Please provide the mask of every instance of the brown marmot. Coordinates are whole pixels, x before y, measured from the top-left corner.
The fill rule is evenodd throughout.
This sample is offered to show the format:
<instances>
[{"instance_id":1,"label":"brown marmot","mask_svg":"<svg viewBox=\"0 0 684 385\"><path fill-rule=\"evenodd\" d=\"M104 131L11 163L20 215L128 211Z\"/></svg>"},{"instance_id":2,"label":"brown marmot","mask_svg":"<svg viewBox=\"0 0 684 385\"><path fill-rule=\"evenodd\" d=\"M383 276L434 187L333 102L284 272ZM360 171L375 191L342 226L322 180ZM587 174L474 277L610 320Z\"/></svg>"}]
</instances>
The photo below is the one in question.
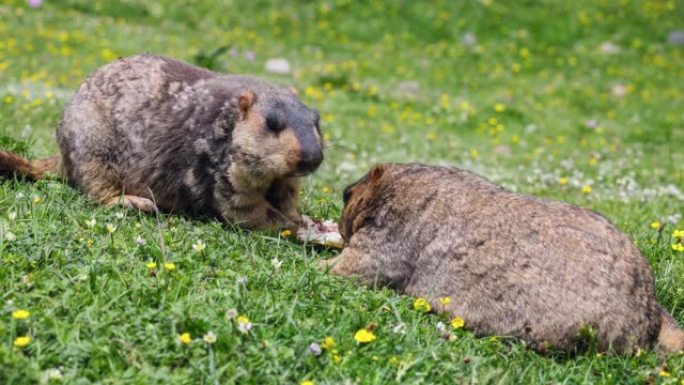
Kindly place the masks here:
<instances>
[{"instance_id":1,"label":"brown marmot","mask_svg":"<svg viewBox=\"0 0 684 385\"><path fill-rule=\"evenodd\" d=\"M654 279L648 263L631 240L601 215L576 206L511 192L473 173L455 168L429 166L418 164L387 164L376 167L344 192L345 205L338 227L346 245L339 257L322 262L334 274L359 277L363 283L385 285L407 294L426 298L434 309L441 309L439 297L451 297L451 302L443 309L454 317L463 317L466 327L481 335L517 336L539 350L551 349L569 351L576 348L580 335L593 330L597 349L627 352L659 344L667 353L684 349L684 334L672 317L659 306L654 295Z\"/></svg>"},{"instance_id":2,"label":"brown marmot","mask_svg":"<svg viewBox=\"0 0 684 385\"><path fill-rule=\"evenodd\" d=\"M56 131L61 157L30 161L8 152L0 152L0 176L19 176L39 180L48 172L58 174L92 198L104 204L121 204L148 212L155 208L154 201L160 209L212 217L249 228L294 227L300 220L297 207L301 177L315 171L323 159L319 114L302 103L291 89L266 83L253 77L219 74L168 58L144 54L121 59L100 68L87 78L68 102Z\"/></svg>"}]
</instances>

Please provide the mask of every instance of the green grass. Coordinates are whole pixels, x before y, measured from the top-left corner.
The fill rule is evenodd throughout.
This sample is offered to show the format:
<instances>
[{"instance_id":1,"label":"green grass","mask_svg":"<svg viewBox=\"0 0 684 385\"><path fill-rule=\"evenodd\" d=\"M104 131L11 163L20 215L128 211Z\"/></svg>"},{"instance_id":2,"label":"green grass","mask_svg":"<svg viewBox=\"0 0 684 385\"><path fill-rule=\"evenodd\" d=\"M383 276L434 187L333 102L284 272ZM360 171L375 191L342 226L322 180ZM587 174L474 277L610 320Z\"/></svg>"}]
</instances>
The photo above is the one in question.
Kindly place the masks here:
<instances>
[{"instance_id":1,"label":"green grass","mask_svg":"<svg viewBox=\"0 0 684 385\"><path fill-rule=\"evenodd\" d=\"M604 213L633 238L653 267L659 301L684 324L684 253L672 250L672 230L684 227L684 48L667 44L667 32L684 26L684 4L679 1L360 1L292 2L168 0L158 1L49 0L35 10L20 0L0 0L0 146L36 156L56 154L53 132L64 103L87 73L117 57L148 51L209 65L220 71L254 74L297 87L306 103L321 110L327 145L326 162L308 182L302 197L302 211L316 217L339 218L342 189L378 161L420 161L465 167L518 191L575 203ZM313 262L336 254L296 244L271 232L246 232L175 215L161 217L165 254L161 251L156 218L121 209L107 209L88 202L79 192L54 180L31 184L7 180L0 185L0 384L46 383L50 369L61 368L63 384L147 384L287 384L310 380L318 384L540 383L679 384L684 374L684 356L661 357L650 351L635 357L587 352L572 358L540 355L507 338L475 338L469 331L455 330L451 341L444 340L436 324L449 322L445 315L423 314L412 309L413 300L385 289L364 289L315 269ZM263 73L265 59L285 56L295 69L290 77ZM361 346L352 339L356 330L373 324L377 340ZM242 334L235 319L225 318L230 308L250 318L253 328ZM321 344L327 335L338 345L317 357L308 352L313 341ZM27 334L33 339L26 348L13 348L14 337ZM10 312L26 308L31 314L27 320L12 320ZM617 54L602 53L600 46L609 41L621 48ZM188 347L179 343L178 335L187 331L194 340ZM218 339L209 346L201 338L211 330ZM191 247L200 238L208 247L200 254ZM666 225L661 234L649 227L654 220ZM467 31L477 38L471 46L462 41ZM165 261L177 264L173 273L162 268ZM586 126L591 118L598 123L594 130Z\"/></svg>"}]
</instances>

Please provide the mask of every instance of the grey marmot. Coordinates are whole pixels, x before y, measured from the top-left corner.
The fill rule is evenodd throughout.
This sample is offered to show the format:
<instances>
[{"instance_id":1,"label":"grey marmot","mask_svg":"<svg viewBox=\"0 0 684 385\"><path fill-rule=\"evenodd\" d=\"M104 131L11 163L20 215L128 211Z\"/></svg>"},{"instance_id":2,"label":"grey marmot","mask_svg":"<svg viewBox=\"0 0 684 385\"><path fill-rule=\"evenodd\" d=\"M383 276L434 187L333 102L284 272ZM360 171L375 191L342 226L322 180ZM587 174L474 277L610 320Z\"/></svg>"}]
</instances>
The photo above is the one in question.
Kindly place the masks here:
<instances>
[{"instance_id":1,"label":"grey marmot","mask_svg":"<svg viewBox=\"0 0 684 385\"><path fill-rule=\"evenodd\" d=\"M248 228L293 227L300 221L297 205L301 178L317 169L324 157L318 112L305 106L290 88L270 84L253 77L234 75L222 75L165 57L144 54L121 59L101 67L86 79L67 103L56 131L61 156L37 160L28 160L7 151L0 152L0 176L19 176L38 180L50 172L59 175L94 199L104 204L121 204L147 212L154 210L154 201L160 209L212 217Z\"/></svg>"},{"instance_id":2,"label":"grey marmot","mask_svg":"<svg viewBox=\"0 0 684 385\"><path fill-rule=\"evenodd\" d=\"M600 214L573 205L510 192L478 175L456 168L429 166L418 164L385 164L376 167L344 192L345 207L338 227L346 245L339 257L321 262L333 274L357 277L362 283L384 285L410 295L426 298L434 309L440 309L439 297L451 297L451 302L443 308L449 315L463 317L466 327L481 335L517 336L539 350L573 351L587 330L594 330L596 349L628 352L657 345L667 353L684 349L684 334L675 321L657 302L654 291L654 278L646 260L631 240Z\"/></svg>"}]
</instances>

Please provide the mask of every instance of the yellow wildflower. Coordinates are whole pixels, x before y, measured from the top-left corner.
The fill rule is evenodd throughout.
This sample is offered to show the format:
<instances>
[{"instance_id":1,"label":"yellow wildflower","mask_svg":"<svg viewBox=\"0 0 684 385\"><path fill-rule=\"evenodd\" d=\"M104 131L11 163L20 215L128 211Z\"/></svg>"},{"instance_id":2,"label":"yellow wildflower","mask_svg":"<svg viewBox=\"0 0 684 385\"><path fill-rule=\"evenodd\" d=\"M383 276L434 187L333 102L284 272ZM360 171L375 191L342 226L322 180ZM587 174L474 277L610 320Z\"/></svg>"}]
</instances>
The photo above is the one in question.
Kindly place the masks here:
<instances>
[{"instance_id":1,"label":"yellow wildflower","mask_svg":"<svg viewBox=\"0 0 684 385\"><path fill-rule=\"evenodd\" d=\"M478 158L479 154L477 150L476 149L472 149L471 148L470 153L471 158L476 159Z\"/></svg>"},{"instance_id":2,"label":"yellow wildflower","mask_svg":"<svg viewBox=\"0 0 684 385\"><path fill-rule=\"evenodd\" d=\"M451 326L455 329L459 329L463 327L465 323L464 319L461 317L455 317L451 322Z\"/></svg>"},{"instance_id":3,"label":"yellow wildflower","mask_svg":"<svg viewBox=\"0 0 684 385\"><path fill-rule=\"evenodd\" d=\"M496 105L495 103L494 110L497 112L501 112L505 111L506 108L505 104L501 103L497 103Z\"/></svg>"},{"instance_id":4,"label":"yellow wildflower","mask_svg":"<svg viewBox=\"0 0 684 385\"><path fill-rule=\"evenodd\" d=\"M590 194L592 191L592 187L589 185L583 185L581 191L583 192L581 193Z\"/></svg>"},{"instance_id":5,"label":"yellow wildflower","mask_svg":"<svg viewBox=\"0 0 684 385\"><path fill-rule=\"evenodd\" d=\"M684 244L677 243L672 245L672 249L675 251L684 252Z\"/></svg>"},{"instance_id":6,"label":"yellow wildflower","mask_svg":"<svg viewBox=\"0 0 684 385\"><path fill-rule=\"evenodd\" d=\"M328 193L330 192L330 188L327 186L323 186L322 191L322 192L327 194Z\"/></svg>"},{"instance_id":7,"label":"yellow wildflower","mask_svg":"<svg viewBox=\"0 0 684 385\"><path fill-rule=\"evenodd\" d=\"M335 353L332 356L332 360L335 364L339 364L342 360L342 358L339 354Z\"/></svg>"},{"instance_id":8,"label":"yellow wildflower","mask_svg":"<svg viewBox=\"0 0 684 385\"><path fill-rule=\"evenodd\" d=\"M417 298L413 304L413 308L418 311L426 313L432 310L431 306L425 298Z\"/></svg>"},{"instance_id":9,"label":"yellow wildflower","mask_svg":"<svg viewBox=\"0 0 684 385\"><path fill-rule=\"evenodd\" d=\"M561 185L565 185L569 182L568 181L567 177L561 177L559 180L559 184Z\"/></svg>"},{"instance_id":10,"label":"yellow wildflower","mask_svg":"<svg viewBox=\"0 0 684 385\"><path fill-rule=\"evenodd\" d=\"M372 332L365 328L362 328L355 333L354 338L357 342L362 343L368 343L373 341L377 338L376 337L373 332Z\"/></svg>"},{"instance_id":11,"label":"yellow wildflower","mask_svg":"<svg viewBox=\"0 0 684 385\"><path fill-rule=\"evenodd\" d=\"M334 341L333 337L327 336L329 337L326 337L321 345L322 348L328 350L335 348L336 344L335 339Z\"/></svg>"},{"instance_id":12,"label":"yellow wildflower","mask_svg":"<svg viewBox=\"0 0 684 385\"><path fill-rule=\"evenodd\" d=\"M280 233L281 237L286 238L290 237L292 234L291 230L285 230Z\"/></svg>"},{"instance_id":13,"label":"yellow wildflower","mask_svg":"<svg viewBox=\"0 0 684 385\"><path fill-rule=\"evenodd\" d=\"M34 204L40 204L42 202L42 198L40 197L41 196L35 195L32 200Z\"/></svg>"},{"instance_id":14,"label":"yellow wildflower","mask_svg":"<svg viewBox=\"0 0 684 385\"><path fill-rule=\"evenodd\" d=\"M672 237L677 238L684 238L684 230L675 229L672 234Z\"/></svg>"},{"instance_id":15,"label":"yellow wildflower","mask_svg":"<svg viewBox=\"0 0 684 385\"><path fill-rule=\"evenodd\" d=\"M13 345L16 347L25 347L30 344L31 340L31 337L29 336L21 336L14 339Z\"/></svg>"},{"instance_id":16,"label":"yellow wildflower","mask_svg":"<svg viewBox=\"0 0 684 385\"><path fill-rule=\"evenodd\" d=\"M439 302L443 307L451 303L451 298L449 297L440 297L439 300Z\"/></svg>"},{"instance_id":17,"label":"yellow wildflower","mask_svg":"<svg viewBox=\"0 0 684 385\"><path fill-rule=\"evenodd\" d=\"M662 226L660 222L656 221L655 221L650 224L650 227L655 230L660 230Z\"/></svg>"},{"instance_id":18,"label":"yellow wildflower","mask_svg":"<svg viewBox=\"0 0 684 385\"><path fill-rule=\"evenodd\" d=\"M180 342L185 345L189 345L192 341L192 339L190 333L186 332L183 333L178 336Z\"/></svg>"},{"instance_id":19,"label":"yellow wildflower","mask_svg":"<svg viewBox=\"0 0 684 385\"><path fill-rule=\"evenodd\" d=\"M314 385L314 382L309 380L305 380L300 383L300 385Z\"/></svg>"},{"instance_id":20,"label":"yellow wildflower","mask_svg":"<svg viewBox=\"0 0 684 385\"><path fill-rule=\"evenodd\" d=\"M170 272L175 270L176 268L176 267L175 263L171 262L168 262L164 264L164 269Z\"/></svg>"},{"instance_id":21,"label":"yellow wildflower","mask_svg":"<svg viewBox=\"0 0 684 385\"><path fill-rule=\"evenodd\" d=\"M13 311L11 315L13 319L18 320L22 320L27 319L30 315L30 313L26 310L21 309Z\"/></svg>"},{"instance_id":22,"label":"yellow wildflower","mask_svg":"<svg viewBox=\"0 0 684 385\"><path fill-rule=\"evenodd\" d=\"M157 266L156 262L151 261L146 263L146 267L151 270L155 269Z\"/></svg>"},{"instance_id":23,"label":"yellow wildflower","mask_svg":"<svg viewBox=\"0 0 684 385\"><path fill-rule=\"evenodd\" d=\"M660 370L659 375L661 377L669 377L672 375L669 372L663 369L664 370Z\"/></svg>"}]
</instances>

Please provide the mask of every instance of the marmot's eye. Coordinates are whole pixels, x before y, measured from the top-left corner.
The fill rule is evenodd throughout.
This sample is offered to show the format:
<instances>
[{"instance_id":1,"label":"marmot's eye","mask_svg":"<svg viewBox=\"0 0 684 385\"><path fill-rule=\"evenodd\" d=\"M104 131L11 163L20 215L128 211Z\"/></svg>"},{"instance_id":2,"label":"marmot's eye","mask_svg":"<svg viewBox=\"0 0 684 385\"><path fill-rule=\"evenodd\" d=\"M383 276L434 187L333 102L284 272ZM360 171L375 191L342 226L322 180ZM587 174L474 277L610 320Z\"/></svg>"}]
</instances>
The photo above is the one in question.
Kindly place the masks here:
<instances>
[{"instance_id":1,"label":"marmot's eye","mask_svg":"<svg viewBox=\"0 0 684 385\"><path fill-rule=\"evenodd\" d=\"M278 119L274 116L268 116L266 119L266 129L271 132L276 133L282 131L284 127Z\"/></svg>"}]
</instances>

